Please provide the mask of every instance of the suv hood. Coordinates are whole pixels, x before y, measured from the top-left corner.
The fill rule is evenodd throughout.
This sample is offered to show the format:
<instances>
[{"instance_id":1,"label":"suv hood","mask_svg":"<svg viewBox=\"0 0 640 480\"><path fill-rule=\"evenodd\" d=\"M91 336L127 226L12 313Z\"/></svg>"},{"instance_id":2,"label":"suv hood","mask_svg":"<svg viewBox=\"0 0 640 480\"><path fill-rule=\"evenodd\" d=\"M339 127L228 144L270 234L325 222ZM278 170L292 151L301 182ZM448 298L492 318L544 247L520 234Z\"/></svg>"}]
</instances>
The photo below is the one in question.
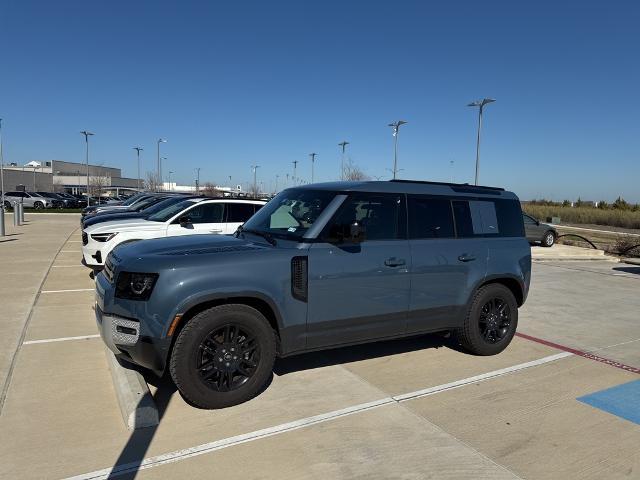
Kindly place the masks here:
<instances>
[{"instance_id":1,"label":"suv hood","mask_svg":"<svg viewBox=\"0 0 640 480\"><path fill-rule=\"evenodd\" d=\"M129 219L107 221L89 226L85 230L87 234L104 233L139 231L152 231L163 230L167 225L163 222L156 222L150 221L140 218L133 218Z\"/></svg>"},{"instance_id":2,"label":"suv hood","mask_svg":"<svg viewBox=\"0 0 640 480\"><path fill-rule=\"evenodd\" d=\"M128 259L159 256L163 257L190 256L232 252L239 252L253 250L269 250L273 248L269 245L255 242L231 236L211 234L213 235L194 235L162 238L122 244L114 249L111 254L118 263L123 260Z\"/></svg>"}]
</instances>

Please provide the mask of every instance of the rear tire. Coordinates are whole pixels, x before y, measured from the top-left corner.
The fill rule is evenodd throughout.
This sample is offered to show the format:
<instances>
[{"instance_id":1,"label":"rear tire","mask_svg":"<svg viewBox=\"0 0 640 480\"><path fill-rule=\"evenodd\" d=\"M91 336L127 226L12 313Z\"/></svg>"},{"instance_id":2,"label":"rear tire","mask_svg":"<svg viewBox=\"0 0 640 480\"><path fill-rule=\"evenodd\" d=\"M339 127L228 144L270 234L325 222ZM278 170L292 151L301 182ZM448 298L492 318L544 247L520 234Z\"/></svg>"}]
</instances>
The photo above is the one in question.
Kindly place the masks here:
<instances>
[{"instance_id":1,"label":"rear tire","mask_svg":"<svg viewBox=\"0 0 640 480\"><path fill-rule=\"evenodd\" d=\"M553 232L549 231L547 232L546 232L542 239L541 243L543 247L551 247L554 245L555 241L555 236Z\"/></svg>"},{"instance_id":2,"label":"rear tire","mask_svg":"<svg viewBox=\"0 0 640 480\"><path fill-rule=\"evenodd\" d=\"M257 310L246 305L233 304L214 307L199 313L186 324L178 336L170 358L170 373L174 382L182 394L190 403L201 408L214 409L227 407L242 403L254 397L267 385L271 377L276 353L276 340L274 331L265 317Z\"/></svg>"},{"instance_id":3,"label":"rear tire","mask_svg":"<svg viewBox=\"0 0 640 480\"><path fill-rule=\"evenodd\" d=\"M456 338L465 350L475 355L488 356L500 353L509 345L517 329L518 315L518 308L516 300L512 292L502 284L489 284L479 289L475 294L462 327L455 331Z\"/></svg>"}]
</instances>

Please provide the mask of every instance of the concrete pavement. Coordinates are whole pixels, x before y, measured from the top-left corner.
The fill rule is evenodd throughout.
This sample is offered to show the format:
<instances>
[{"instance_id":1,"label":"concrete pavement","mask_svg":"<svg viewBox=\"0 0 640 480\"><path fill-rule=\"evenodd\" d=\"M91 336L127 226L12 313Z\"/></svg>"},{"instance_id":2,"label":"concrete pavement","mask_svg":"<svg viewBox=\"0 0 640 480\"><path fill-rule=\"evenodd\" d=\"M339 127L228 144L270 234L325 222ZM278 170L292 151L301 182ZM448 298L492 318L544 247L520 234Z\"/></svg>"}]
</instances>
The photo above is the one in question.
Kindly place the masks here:
<instances>
[{"instance_id":1,"label":"concrete pavement","mask_svg":"<svg viewBox=\"0 0 640 480\"><path fill-rule=\"evenodd\" d=\"M10 222L11 218L5 215L6 236L0 239L0 304L2 308L0 312L0 321L3 333L0 337L0 407L1 408L14 355L22 338L31 308L38 294L41 284L57 253L70 235L79 227L79 215L61 217L50 215L42 217L26 213L24 226L15 227Z\"/></svg>"}]
</instances>

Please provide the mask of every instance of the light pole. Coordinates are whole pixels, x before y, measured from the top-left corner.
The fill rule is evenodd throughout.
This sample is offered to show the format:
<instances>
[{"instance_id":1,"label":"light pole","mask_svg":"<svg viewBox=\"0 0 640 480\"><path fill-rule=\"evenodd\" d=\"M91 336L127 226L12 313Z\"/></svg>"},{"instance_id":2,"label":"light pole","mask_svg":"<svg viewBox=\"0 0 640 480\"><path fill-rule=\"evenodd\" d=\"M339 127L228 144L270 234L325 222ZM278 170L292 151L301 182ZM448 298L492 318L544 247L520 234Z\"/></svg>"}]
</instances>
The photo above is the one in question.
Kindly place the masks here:
<instances>
[{"instance_id":1,"label":"light pole","mask_svg":"<svg viewBox=\"0 0 640 480\"><path fill-rule=\"evenodd\" d=\"M293 170L293 175L292 179L294 186L296 183L296 173L297 165L298 161L297 160L292 162L294 167Z\"/></svg>"},{"instance_id":2,"label":"light pole","mask_svg":"<svg viewBox=\"0 0 640 480\"><path fill-rule=\"evenodd\" d=\"M276 194L278 190L278 186L279 174L276 174L275 179L275 185L274 194Z\"/></svg>"},{"instance_id":3,"label":"light pole","mask_svg":"<svg viewBox=\"0 0 640 480\"><path fill-rule=\"evenodd\" d=\"M314 168L315 158L317 154L315 153L310 153L309 155L311 158L311 183L314 183Z\"/></svg>"},{"instance_id":4,"label":"light pole","mask_svg":"<svg viewBox=\"0 0 640 480\"><path fill-rule=\"evenodd\" d=\"M475 179L475 185L478 185L479 173L479 166L480 144L482 121L482 115L484 106L497 100L490 98L484 98L484 99L472 102L466 106L473 107L479 107L477 138L476 158Z\"/></svg>"},{"instance_id":5,"label":"light pole","mask_svg":"<svg viewBox=\"0 0 640 480\"><path fill-rule=\"evenodd\" d=\"M200 175L200 167L199 167L195 169L197 173L196 184L196 193L199 193Z\"/></svg>"},{"instance_id":6,"label":"light pole","mask_svg":"<svg viewBox=\"0 0 640 480\"><path fill-rule=\"evenodd\" d=\"M399 131L399 127L408 122L401 120L394 122L387 125L393 128L394 144L394 164L392 172L393 174L393 179L395 179L398 171L397 166L398 141Z\"/></svg>"},{"instance_id":7,"label":"light pole","mask_svg":"<svg viewBox=\"0 0 640 480\"><path fill-rule=\"evenodd\" d=\"M253 171L253 186L254 194L257 198L259 191L258 193L257 184L257 169L261 166L257 165L252 165L251 167Z\"/></svg>"},{"instance_id":8,"label":"light pole","mask_svg":"<svg viewBox=\"0 0 640 480\"><path fill-rule=\"evenodd\" d=\"M140 174L140 152L144 150L142 147L133 147L133 149L137 151L137 170L138 174L137 181L137 188L139 192L140 190L140 185L141 181Z\"/></svg>"},{"instance_id":9,"label":"light pole","mask_svg":"<svg viewBox=\"0 0 640 480\"><path fill-rule=\"evenodd\" d=\"M345 158L345 147L350 143L346 141L344 141L338 144L338 145L342 147L341 164L341 171L340 178L341 180L345 180L344 160Z\"/></svg>"},{"instance_id":10,"label":"light pole","mask_svg":"<svg viewBox=\"0 0 640 480\"><path fill-rule=\"evenodd\" d=\"M166 143L167 141L166 139L160 138L157 141L157 174L158 182L162 182L162 172L161 168L160 149L160 144L162 143Z\"/></svg>"},{"instance_id":11,"label":"light pole","mask_svg":"<svg viewBox=\"0 0 640 480\"><path fill-rule=\"evenodd\" d=\"M89 146L88 137L94 135L94 134L86 130L79 132L85 136L86 150L86 164L87 172L86 170L87 190L87 206L91 205L90 204L89 199Z\"/></svg>"}]
</instances>

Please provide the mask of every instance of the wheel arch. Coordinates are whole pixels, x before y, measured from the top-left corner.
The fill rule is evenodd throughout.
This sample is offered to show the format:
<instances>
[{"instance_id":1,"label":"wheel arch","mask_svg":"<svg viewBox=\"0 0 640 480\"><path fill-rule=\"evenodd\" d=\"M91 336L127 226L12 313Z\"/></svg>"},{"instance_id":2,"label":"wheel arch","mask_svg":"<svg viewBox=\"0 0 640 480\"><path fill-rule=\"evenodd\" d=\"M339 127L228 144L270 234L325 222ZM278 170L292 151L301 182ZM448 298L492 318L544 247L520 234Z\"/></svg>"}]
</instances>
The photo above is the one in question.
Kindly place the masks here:
<instances>
[{"instance_id":1,"label":"wheel arch","mask_svg":"<svg viewBox=\"0 0 640 480\"><path fill-rule=\"evenodd\" d=\"M521 280L513 276L496 276L492 277L488 277L473 291L476 292L481 288L487 285L494 284L500 284L504 286L510 290L514 296L516 300L518 307L522 306L524 302L524 289Z\"/></svg>"},{"instance_id":2,"label":"wheel arch","mask_svg":"<svg viewBox=\"0 0 640 480\"><path fill-rule=\"evenodd\" d=\"M253 308L263 314L273 329L276 337L277 347L277 353L282 353L281 336L281 319L279 311L273 302L269 299L260 294L251 292L234 295L229 295L211 296L199 299L184 307L184 311L171 337L171 343L168 356L170 356L172 350L176 339L182 330L195 316L201 312L214 307L222 305L235 304L245 305Z\"/></svg>"}]
</instances>

